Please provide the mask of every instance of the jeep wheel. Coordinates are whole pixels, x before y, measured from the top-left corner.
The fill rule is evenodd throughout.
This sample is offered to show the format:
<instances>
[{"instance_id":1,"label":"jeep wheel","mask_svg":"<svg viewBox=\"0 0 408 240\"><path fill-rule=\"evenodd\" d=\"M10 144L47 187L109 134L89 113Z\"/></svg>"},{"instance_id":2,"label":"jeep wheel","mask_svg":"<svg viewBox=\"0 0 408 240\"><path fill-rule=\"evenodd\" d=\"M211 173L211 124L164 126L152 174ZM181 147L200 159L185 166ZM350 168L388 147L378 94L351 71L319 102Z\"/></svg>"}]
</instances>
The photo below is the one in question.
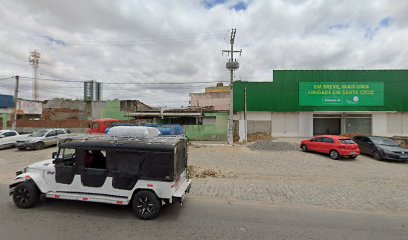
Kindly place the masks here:
<instances>
[{"instance_id":1,"label":"jeep wheel","mask_svg":"<svg viewBox=\"0 0 408 240\"><path fill-rule=\"evenodd\" d=\"M34 206L39 200L39 191L37 187L34 182L30 181L28 182L24 182L19 184L15 189L13 195L13 200L16 206L20 208L30 208Z\"/></svg>"},{"instance_id":2,"label":"jeep wheel","mask_svg":"<svg viewBox=\"0 0 408 240\"><path fill-rule=\"evenodd\" d=\"M145 220L148 220L153 219L158 216L161 207L161 203L156 194L150 191L146 191L144 190L136 193L133 199L133 207L134 211L138 218Z\"/></svg>"},{"instance_id":3,"label":"jeep wheel","mask_svg":"<svg viewBox=\"0 0 408 240\"><path fill-rule=\"evenodd\" d=\"M45 144L43 142L39 142L34 145L34 149L39 150L43 149L45 146Z\"/></svg>"},{"instance_id":4,"label":"jeep wheel","mask_svg":"<svg viewBox=\"0 0 408 240\"><path fill-rule=\"evenodd\" d=\"M339 153L335 150L331 150L329 154L332 159L337 160L341 157L340 156Z\"/></svg>"}]
</instances>

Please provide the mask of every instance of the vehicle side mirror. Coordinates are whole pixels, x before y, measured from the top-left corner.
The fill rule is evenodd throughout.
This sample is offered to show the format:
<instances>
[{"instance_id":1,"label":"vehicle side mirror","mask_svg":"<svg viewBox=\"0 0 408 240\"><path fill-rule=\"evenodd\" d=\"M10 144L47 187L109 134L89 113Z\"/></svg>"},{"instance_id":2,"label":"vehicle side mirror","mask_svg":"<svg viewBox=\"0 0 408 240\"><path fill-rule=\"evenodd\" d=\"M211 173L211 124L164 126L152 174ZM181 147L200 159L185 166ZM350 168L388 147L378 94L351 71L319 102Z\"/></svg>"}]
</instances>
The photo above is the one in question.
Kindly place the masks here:
<instances>
[{"instance_id":1,"label":"vehicle side mirror","mask_svg":"<svg viewBox=\"0 0 408 240\"><path fill-rule=\"evenodd\" d=\"M53 152L52 155L52 159L56 159L57 156L57 152Z\"/></svg>"}]
</instances>

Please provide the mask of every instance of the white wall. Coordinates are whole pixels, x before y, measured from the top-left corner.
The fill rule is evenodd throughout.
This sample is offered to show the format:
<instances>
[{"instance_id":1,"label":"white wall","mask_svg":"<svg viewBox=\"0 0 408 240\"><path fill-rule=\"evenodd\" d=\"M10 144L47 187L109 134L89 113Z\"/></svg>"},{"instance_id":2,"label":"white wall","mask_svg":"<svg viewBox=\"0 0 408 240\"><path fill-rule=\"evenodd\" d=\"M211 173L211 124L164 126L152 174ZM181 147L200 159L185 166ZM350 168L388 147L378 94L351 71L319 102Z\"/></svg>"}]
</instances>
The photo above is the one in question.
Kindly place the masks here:
<instances>
[{"instance_id":1,"label":"white wall","mask_svg":"<svg viewBox=\"0 0 408 240\"><path fill-rule=\"evenodd\" d=\"M313 112L300 112L299 115L299 137L313 137Z\"/></svg>"},{"instance_id":2,"label":"white wall","mask_svg":"<svg viewBox=\"0 0 408 240\"><path fill-rule=\"evenodd\" d=\"M248 112L247 117L248 120L261 121L271 121L272 137L313 137L313 112L286 113L264 112ZM372 134L380 136L393 136L397 135L402 136L408 136L408 113L396 113L374 112L372 113ZM244 122L243 113L238 113L234 116L234 120L239 120L239 134L241 139L244 139Z\"/></svg>"},{"instance_id":3,"label":"white wall","mask_svg":"<svg viewBox=\"0 0 408 240\"><path fill-rule=\"evenodd\" d=\"M295 137L299 136L299 113L271 113L272 125L272 136L275 137Z\"/></svg>"},{"instance_id":4,"label":"white wall","mask_svg":"<svg viewBox=\"0 0 408 240\"><path fill-rule=\"evenodd\" d=\"M372 116L372 135L377 136L387 136L387 113L373 113Z\"/></svg>"},{"instance_id":5,"label":"white wall","mask_svg":"<svg viewBox=\"0 0 408 240\"><path fill-rule=\"evenodd\" d=\"M406 113L387 113L386 116L386 135L391 136L397 135L400 136L408 136L408 113L404 112Z\"/></svg>"},{"instance_id":6,"label":"white wall","mask_svg":"<svg viewBox=\"0 0 408 240\"><path fill-rule=\"evenodd\" d=\"M298 137L299 135L300 124L299 119L299 113L291 113L259 112L247 112L247 121L271 121L272 137ZM245 139L244 122L243 113L241 112L234 115L234 120L239 120L239 133L240 139Z\"/></svg>"}]
</instances>

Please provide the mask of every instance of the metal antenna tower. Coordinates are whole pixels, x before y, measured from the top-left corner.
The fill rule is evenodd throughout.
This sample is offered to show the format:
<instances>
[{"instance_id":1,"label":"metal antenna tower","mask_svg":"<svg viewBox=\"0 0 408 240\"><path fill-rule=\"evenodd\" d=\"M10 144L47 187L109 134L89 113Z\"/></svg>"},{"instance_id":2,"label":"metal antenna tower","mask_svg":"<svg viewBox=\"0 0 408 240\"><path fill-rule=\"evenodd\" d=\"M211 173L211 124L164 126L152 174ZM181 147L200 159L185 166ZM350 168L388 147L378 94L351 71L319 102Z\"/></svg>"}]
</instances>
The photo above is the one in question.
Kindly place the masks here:
<instances>
[{"instance_id":1,"label":"metal antenna tower","mask_svg":"<svg viewBox=\"0 0 408 240\"><path fill-rule=\"evenodd\" d=\"M39 88L38 77L37 79L38 72L39 60L41 55L39 51L33 50L35 51L31 51L29 57L29 61L33 68L33 99L35 100L39 100Z\"/></svg>"},{"instance_id":2,"label":"metal antenna tower","mask_svg":"<svg viewBox=\"0 0 408 240\"><path fill-rule=\"evenodd\" d=\"M230 109L229 114L228 135L228 144L233 144L233 83L234 71L238 69L239 68L239 64L236 59L234 61L234 53L239 53L241 57L242 50L234 50L234 43L235 39L236 29L232 29L231 31L230 42L230 46L231 46L230 50L222 50L222 53L227 52L230 57L229 61L226 63L226 67L230 72Z\"/></svg>"}]
</instances>

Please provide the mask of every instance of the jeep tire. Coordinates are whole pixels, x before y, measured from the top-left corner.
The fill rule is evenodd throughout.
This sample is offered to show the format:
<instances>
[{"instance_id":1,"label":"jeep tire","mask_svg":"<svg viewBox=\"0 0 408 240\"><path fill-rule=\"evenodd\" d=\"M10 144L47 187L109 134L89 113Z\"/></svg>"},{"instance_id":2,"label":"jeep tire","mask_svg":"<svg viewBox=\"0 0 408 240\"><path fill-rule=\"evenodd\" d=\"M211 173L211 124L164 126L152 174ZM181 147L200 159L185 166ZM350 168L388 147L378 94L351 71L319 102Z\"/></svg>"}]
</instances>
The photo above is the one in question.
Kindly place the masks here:
<instances>
[{"instance_id":1,"label":"jeep tire","mask_svg":"<svg viewBox=\"0 0 408 240\"><path fill-rule=\"evenodd\" d=\"M39 200L40 194L40 192L36 185L33 181L26 181L28 182L23 182L17 185L15 189L14 190L13 196L13 200L15 204L18 208L30 208L37 204Z\"/></svg>"},{"instance_id":2,"label":"jeep tire","mask_svg":"<svg viewBox=\"0 0 408 240\"><path fill-rule=\"evenodd\" d=\"M161 207L161 203L160 201L154 192L145 190L143 190L138 192L134 195L132 205L133 205L133 209L138 218L142 219L143 220L148 220L153 219L158 216Z\"/></svg>"}]
</instances>

